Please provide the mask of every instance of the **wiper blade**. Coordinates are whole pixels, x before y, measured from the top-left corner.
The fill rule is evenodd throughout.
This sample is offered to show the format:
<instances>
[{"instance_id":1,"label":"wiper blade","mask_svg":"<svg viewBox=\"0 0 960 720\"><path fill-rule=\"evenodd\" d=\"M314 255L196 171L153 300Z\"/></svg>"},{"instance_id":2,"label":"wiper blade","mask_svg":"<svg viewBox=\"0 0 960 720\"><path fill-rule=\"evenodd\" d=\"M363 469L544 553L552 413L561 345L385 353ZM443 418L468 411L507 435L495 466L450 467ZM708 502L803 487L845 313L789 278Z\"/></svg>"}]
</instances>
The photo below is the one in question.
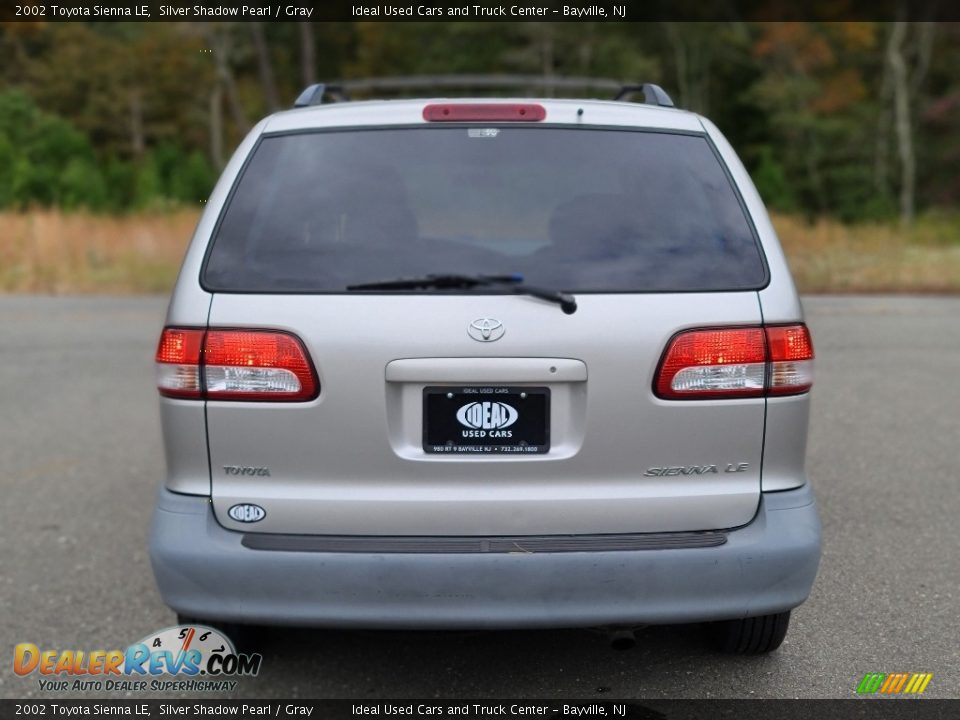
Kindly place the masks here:
<instances>
[{"instance_id":1,"label":"wiper blade","mask_svg":"<svg viewBox=\"0 0 960 720\"><path fill-rule=\"evenodd\" d=\"M564 313L570 315L576 312L577 308L577 302L573 295L555 290L541 288L520 283L513 285L513 290L514 294L523 294L532 296L550 302L558 304Z\"/></svg>"},{"instance_id":2,"label":"wiper blade","mask_svg":"<svg viewBox=\"0 0 960 720\"><path fill-rule=\"evenodd\" d=\"M467 288L502 285L510 287L514 293L533 296L559 305L564 313L573 314L577 308L576 300L572 295L558 291L525 285L521 274L497 275L432 274L417 278L401 278L390 280L350 285L345 288L349 291L380 290L407 290L425 288L451 289L456 288Z\"/></svg>"},{"instance_id":3,"label":"wiper blade","mask_svg":"<svg viewBox=\"0 0 960 720\"><path fill-rule=\"evenodd\" d=\"M522 283L523 275L472 275L450 274L432 274L417 278L405 278L351 285L347 286L347 290L351 291L362 290L398 290L424 288L466 288L480 286L501 284Z\"/></svg>"}]
</instances>

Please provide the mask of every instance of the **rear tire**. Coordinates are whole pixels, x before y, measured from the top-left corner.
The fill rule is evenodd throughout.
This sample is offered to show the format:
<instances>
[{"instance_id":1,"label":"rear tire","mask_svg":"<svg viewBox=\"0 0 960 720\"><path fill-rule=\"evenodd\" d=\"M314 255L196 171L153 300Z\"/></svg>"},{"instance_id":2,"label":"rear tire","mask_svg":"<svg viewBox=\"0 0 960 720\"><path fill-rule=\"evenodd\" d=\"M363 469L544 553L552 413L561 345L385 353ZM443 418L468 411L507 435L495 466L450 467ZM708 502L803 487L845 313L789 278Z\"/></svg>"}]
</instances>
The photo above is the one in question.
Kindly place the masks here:
<instances>
[{"instance_id":1,"label":"rear tire","mask_svg":"<svg viewBox=\"0 0 960 720\"><path fill-rule=\"evenodd\" d=\"M751 655L768 653L774 651L782 644L789 626L790 611L780 613L711 623L708 626L708 634L712 645L721 653Z\"/></svg>"}]
</instances>

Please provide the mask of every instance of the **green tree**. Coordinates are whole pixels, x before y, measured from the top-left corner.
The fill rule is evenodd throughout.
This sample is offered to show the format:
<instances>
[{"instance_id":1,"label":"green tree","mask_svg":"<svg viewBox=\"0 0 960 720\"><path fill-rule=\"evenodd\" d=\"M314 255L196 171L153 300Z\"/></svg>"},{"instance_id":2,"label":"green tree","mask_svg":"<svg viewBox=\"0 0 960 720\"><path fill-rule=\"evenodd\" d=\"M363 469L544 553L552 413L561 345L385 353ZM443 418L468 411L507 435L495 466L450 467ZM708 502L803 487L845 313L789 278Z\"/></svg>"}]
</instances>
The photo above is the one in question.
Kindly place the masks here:
<instances>
[{"instance_id":1,"label":"green tree","mask_svg":"<svg viewBox=\"0 0 960 720\"><path fill-rule=\"evenodd\" d=\"M21 91L0 92L0 153L6 160L8 179L0 183L0 203L26 208L30 204L98 207L102 207L106 200L105 184L96 163L92 145L84 135L62 118L43 112Z\"/></svg>"}]
</instances>

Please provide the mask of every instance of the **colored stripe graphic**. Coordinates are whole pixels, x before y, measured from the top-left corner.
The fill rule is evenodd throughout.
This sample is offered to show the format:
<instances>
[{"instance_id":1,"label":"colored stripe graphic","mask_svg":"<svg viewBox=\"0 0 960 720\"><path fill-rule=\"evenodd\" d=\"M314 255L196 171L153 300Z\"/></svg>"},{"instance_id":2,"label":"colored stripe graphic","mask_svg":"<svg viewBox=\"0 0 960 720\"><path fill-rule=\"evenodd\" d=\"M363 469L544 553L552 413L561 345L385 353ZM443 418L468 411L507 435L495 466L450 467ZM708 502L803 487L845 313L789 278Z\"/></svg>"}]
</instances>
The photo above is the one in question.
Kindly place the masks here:
<instances>
[{"instance_id":1,"label":"colored stripe graphic","mask_svg":"<svg viewBox=\"0 0 960 720\"><path fill-rule=\"evenodd\" d=\"M902 673L866 673L856 689L856 694L873 694L878 693L887 695L898 694L923 694L933 677L933 673Z\"/></svg>"},{"instance_id":2,"label":"colored stripe graphic","mask_svg":"<svg viewBox=\"0 0 960 720\"><path fill-rule=\"evenodd\" d=\"M905 693L916 694L923 693L932 679L933 675L932 673L914 673L910 681L904 691Z\"/></svg>"},{"instance_id":3,"label":"colored stripe graphic","mask_svg":"<svg viewBox=\"0 0 960 720\"><path fill-rule=\"evenodd\" d=\"M886 680L880 689L880 693L887 694L892 694L899 693L909 677L908 673L893 673L888 675Z\"/></svg>"},{"instance_id":4,"label":"colored stripe graphic","mask_svg":"<svg viewBox=\"0 0 960 720\"><path fill-rule=\"evenodd\" d=\"M886 675L883 673L866 673L856 691L859 694L869 694L876 693L879 689Z\"/></svg>"}]
</instances>

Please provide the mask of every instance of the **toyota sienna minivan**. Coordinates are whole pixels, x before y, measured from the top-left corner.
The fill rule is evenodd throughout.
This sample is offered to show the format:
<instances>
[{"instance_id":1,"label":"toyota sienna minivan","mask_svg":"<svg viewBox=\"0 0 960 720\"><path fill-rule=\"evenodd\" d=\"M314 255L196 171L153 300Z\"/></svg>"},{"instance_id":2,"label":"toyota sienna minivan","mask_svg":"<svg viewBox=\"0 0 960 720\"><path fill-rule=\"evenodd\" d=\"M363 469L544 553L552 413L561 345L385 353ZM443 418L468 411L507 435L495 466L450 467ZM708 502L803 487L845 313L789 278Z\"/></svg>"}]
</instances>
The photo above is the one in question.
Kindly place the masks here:
<instances>
[{"instance_id":1,"label":"toyota sienna minivan","mask_svg":"<svg viewBox=\"0 0 960 720\"><path fill-rule=\"evenodd\" d=\"M263 119L239 146L207 202L173 293L155 360L167 467L153 519L149 549L159 591L180 619L233 627L249 625L430 629L570 627L631 628L647 624L704 623L720 651L760 654L781 645L793 609L807 599L819 565L821 527L804 463L814 351L791 275L762 200L730 144L707 118L675 108L662 89L647 84L644 102L542 99L431 99L325 103L323 86L310 87L292 109Z\"/></svg>"}]
</instances>

